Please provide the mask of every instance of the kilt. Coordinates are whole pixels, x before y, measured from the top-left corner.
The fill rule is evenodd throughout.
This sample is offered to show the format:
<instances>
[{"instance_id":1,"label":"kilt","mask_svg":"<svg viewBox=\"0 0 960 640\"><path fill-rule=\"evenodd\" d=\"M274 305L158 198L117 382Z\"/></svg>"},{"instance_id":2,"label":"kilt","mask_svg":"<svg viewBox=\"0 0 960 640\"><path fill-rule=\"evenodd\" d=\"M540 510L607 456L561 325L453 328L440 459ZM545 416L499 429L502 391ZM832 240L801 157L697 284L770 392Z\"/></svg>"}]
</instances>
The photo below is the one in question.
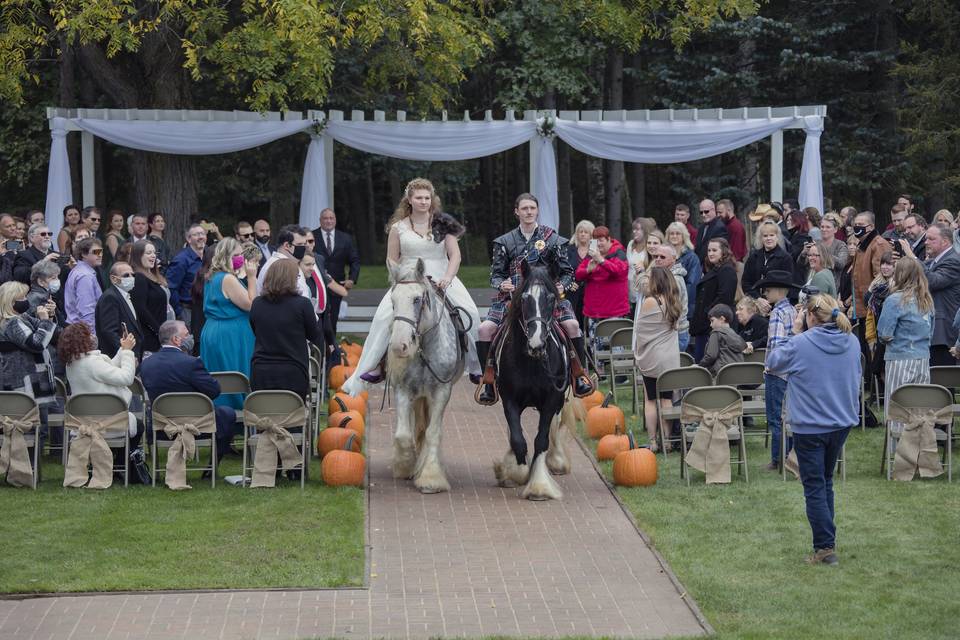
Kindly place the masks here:
<instances>
[{"instance_id":1,"label":"kilt","mask_svg":"<svg viewBox=\"0 0 960 640\"><path fill-rule=\"evenodd\" d=\"M507 313L510 303L509 299L505 300L495 299L491 304L489 311L484 320L494 322L497 326L501 325ZM566 299L561 299L555 308L554 313L554 317L556 321L561 323L568 320L576 321L577 319L570 301Z\"/></svg>"}]
</instances>

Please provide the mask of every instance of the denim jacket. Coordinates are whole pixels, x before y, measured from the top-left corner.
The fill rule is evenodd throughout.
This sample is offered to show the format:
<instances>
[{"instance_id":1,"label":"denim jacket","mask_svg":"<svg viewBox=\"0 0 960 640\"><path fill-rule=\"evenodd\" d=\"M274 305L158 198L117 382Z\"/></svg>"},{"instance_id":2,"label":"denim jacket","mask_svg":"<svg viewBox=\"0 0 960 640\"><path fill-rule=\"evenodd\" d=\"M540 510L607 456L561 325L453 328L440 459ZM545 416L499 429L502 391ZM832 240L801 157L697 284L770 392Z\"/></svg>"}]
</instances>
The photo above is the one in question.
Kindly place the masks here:
<instances>
[{"instance_id":1,"label":"denim jacket","mask_svg":"<svg viewBox=\"0 0 960 640\"><path fill-rule=\"evenodd\" d=\"M932 310L925 314L920 315L915 300L901 305L902 293L896 291L885 300L877 326L877 334L880 340L887 344L884 359L889 360L924 359L929 358L931 337L933 330L934 314Z\"/></svg>"}]
</instances>

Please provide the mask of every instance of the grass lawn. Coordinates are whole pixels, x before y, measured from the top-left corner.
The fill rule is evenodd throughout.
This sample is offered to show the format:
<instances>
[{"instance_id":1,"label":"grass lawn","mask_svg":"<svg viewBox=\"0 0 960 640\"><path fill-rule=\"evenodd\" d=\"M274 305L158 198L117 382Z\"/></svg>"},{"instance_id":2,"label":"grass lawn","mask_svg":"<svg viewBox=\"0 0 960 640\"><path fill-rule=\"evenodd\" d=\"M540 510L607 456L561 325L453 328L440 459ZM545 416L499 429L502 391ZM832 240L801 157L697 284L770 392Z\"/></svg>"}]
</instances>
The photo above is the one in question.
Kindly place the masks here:
<instances>
[{"instance_id":1,"label":"grass lawn","mask_svg":"<svg viewBox=\"0 0 960 640\"><path fill-rule=\"evenodd\" d=\"M384 264L377 265L362 265L360 273L361 273L357 289L387 289L389 285L387 270ZM458 276L466 288L489 288L490 265L461 265Z\"/></svg>"},{"instance_id":2,"label":"grass lawn","mask_svg":"<svg viewBox=\"0 0 960 640\"><path fill-rule=\"evenodd\" d=\"M284 477L274 490L249 490L220 482L214 490L195 473L189 475L193 491L173 492L159 487L115 485L106 491L61 488L62 466L45 463L39 491L0 486L0 536L14 544L0 559L0 592L100 591L205 588L327 587L362 585L365 559L364 493L361 489L326 487L320 479L319 461L314 461L305 491ZM227 456L221 465L221 475L240 474L240 458Z\"/></svg>"},{"instance_id":3,"label":"grass lawn","mask_svg":"<svg viewBox=\"0 0 960 640\"><path fill-rule=\"evenodd\" d=\"M617 488L622 500L694 598L720 638L957 638L960 609L956 596L960 588L960 486L946 483L946 477L909 483L891 482L878 475L883 436L882 428L861 432L857 427L847 440L847 482L835 484L839 567L806 566L801 559L811 552L811 534L806 520L802 488L798 480L781 481L781 475L760 470L770 459L761 439L751 439L748 447L749 485L735 475L731 485L705 486L702 474L694 470L690 488L679 477L679 454L669 454L666 464L658 453L659 479L653 488ZM640 418L629 419L640 442L646 441ZM612 481L612 463L600 463L606 477ZM597 444L584 436L591 451ZM630 403L622 401L626 414Z\"/></svg>"}]
</instances>

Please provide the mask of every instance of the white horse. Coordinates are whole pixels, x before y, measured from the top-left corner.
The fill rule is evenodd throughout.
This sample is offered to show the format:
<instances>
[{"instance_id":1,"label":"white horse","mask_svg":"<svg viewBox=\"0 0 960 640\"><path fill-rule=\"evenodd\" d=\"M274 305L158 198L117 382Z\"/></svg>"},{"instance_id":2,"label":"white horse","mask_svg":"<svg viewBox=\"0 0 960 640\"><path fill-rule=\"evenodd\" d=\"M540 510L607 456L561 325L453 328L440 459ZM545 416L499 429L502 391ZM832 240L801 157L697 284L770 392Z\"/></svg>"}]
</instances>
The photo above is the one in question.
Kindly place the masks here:
<instances>
[{"instance_id":1,"label":"white horse","mask_svg":"<svg viewBox=\"0 0 960 640\"><path fill-rule=\"evenodd\" d=\"M394 436L393 475L397 478L412 478L416 487L423 493L435 493L449 490L450 486L442 468L440 457L442 419L454 384L464 373L464 355L455 326L441 299L425 276L423 262L419 258L414 265L390 265L391 286L390 295L395 313L387 355L387 376L395 392L397 419Z\"/></svg>"}]
</instances>

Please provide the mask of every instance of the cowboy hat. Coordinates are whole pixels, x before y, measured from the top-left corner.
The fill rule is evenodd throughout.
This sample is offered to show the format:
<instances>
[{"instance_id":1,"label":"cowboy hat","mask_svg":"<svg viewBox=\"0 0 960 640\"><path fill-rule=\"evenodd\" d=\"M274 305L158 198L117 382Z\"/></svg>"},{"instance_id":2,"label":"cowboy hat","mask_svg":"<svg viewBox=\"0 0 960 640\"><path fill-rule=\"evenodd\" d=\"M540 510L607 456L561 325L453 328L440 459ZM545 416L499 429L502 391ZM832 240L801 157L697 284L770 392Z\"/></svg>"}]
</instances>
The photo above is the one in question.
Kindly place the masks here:
<instances>
[{"instance_id":1,"label":"cowboy hat","mask_svg":"<svg viewBox=\"0 0 960 640\"><path fill-rule=\"evenodd\" d=\"M793 282L792 274L784 270L770 270L756 285L757 290L762 290L766 288L783 288L787 289L794 288L799 288L799 286Z\"/></svg>"},{"instance_id":2,"label":"cowboy hat","mask_svg":"<svg viewBox=\"0 0 960 640\"><path fill-rule=\"evenodd\" d=\"M754 222L759 222L768 216L776 218L778 221L782 219L782 214L775 208L768 204L758 204L755 210L748 215L749 219Z\"/></svg>"}]
</instances>

